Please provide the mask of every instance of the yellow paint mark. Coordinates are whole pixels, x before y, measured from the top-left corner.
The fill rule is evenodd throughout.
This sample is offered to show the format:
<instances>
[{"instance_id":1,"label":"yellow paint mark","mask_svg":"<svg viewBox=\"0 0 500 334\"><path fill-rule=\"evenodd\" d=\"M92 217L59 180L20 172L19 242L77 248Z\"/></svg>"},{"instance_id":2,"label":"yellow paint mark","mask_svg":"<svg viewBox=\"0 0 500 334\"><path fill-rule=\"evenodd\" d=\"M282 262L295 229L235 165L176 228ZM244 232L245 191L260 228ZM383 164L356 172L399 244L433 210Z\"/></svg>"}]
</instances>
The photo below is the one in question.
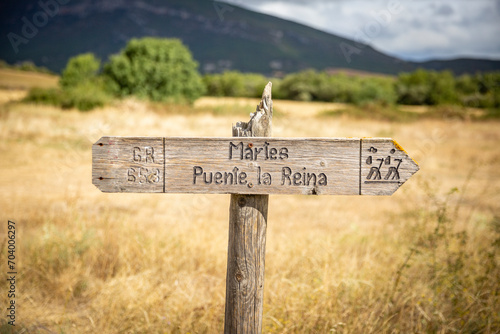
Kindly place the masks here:
<instances>
[{"instance_id":1,"label":"yellow paint mark","mask_svg":"<svg viewBox=\"0 0 500 334\"><path fill-rule=\"evenodd\" d=\"M411 158L414 163L418 166L418 163L410 156L406 150L393 139L392 140L392 141L395 147L399 150L403 152L409 157Z\"/></svg>"}]
</instances>

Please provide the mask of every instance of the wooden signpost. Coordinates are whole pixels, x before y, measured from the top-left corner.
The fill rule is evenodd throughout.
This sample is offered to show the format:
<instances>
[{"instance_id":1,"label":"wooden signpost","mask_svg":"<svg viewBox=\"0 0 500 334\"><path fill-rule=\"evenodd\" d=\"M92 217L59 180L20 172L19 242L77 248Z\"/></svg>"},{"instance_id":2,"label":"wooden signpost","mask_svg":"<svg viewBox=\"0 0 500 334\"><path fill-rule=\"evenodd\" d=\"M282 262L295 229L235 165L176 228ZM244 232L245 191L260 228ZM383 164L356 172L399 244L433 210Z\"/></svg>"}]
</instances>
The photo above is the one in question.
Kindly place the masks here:
<instances>
[{"instance_id":1,"label":"wooden signpost","mask_svg":"<svg viewBox=\"0 0 500 334\"><path fill-rule=\"evenodd\" d=\"M260 333L262 324L262 304L264 273L265 241L267 221L268 194L334 195L391 195L418 170L418 166L393 139L384 138L271 138L272 110L271 87L270 82L264 90L262 100L248 123L240 122L233 128L233 138L117 137L102 137L92 147L93 160L92 183L103 192L161 193L218 193L231 194L228 258L228 268L226 282L226 302L225 333Z\"/></svg>"},{"instance_id":2,"label":"wooden signpost","mask_svg":"<svg viewBox=\"0 0 500 334\"><path fill-rule=\"evenodd\" d=\"M418 165L391 139L379 138L375 139L285 138L268 138L262 137L240 138L153 138L127 137L103 137L93 147L93 182L102 192L201 193L339 195L389 195L396 191L408 178L418 170Z\"/></svg>"}]
</instances>

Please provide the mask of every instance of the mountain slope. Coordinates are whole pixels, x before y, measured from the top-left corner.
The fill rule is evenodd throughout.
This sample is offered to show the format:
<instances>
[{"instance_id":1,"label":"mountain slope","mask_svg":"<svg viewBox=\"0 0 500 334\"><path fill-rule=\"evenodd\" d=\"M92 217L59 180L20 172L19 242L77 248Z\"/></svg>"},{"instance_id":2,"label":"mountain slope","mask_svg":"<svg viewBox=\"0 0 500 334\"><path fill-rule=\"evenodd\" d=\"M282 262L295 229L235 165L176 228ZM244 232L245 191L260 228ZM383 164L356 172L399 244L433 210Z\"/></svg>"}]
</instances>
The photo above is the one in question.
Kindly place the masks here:
<instances>
[{"instance_id":1,"label":"mountain slope","mask_svg":"<svg viewBox=\"0 0 500 334\"><path fill-rule=\"evenodd\" d=\"M386 73L397 73L404 67L404 63L378 52L367 46L360 55L354 55L348 64L340 47L341 43L354 44L348 40L291 22L222 3L204 0L137 1L132 3L121 1L87 0L74 0L65 5L51 6L55 16L46 15L40 4L34 1L8 1L0 5L2 24L0 32L3 37L13 33L25 39L22 43L12 34L7 38L2 38L0 44L0 58L12 63L21 60L30 60L56 71L61 70L69 57L85 52L93 52L103 59L120 50L130 38L146 36L177 37L187 44L200 64L202 71L220 71L226 69L267 73L275 71L291 72L307 68L347 67L367 71ZM36 31L31 38L22 32L30 32L30 23ZM37 28L36 23L42 23L45 14L47 23ZM57 3L53 0L46 0L46 3Z\"/></svg>"},{"instance_id":2,"label":"mountain slope","mask_svg":"<svg viewBox=\"0 0 500 334\"><path fill-rule=\"evenodd\" d=\"M131 38L150 36L180 38L191 50L202 72L218 72L229 69L235 69L246 72L257 72L266 74L295 72L307 68L323 69L330 68L347 68L364 71L393 74L414 69L416 65L380 53L369 46L359 45L352 41L289 21L247 10L233 5L207 0L139 0L132 2L121 0L57 0L25 1L6 0L0 4L0 16L2 20L0 28L0 58L10 63L29 60L55 71L60 71L70 57L80 53L92 52L105 61L110 54L119 52Z\"/></svg>"},{"instance_id":3,"label":"mountain slope","mask_svg":"<svg viewBox=\"0 0 500 334\"><path fill-rule=\"evenodd\" d=\"M480 59L476 59L460 58L462 59L442 60L433 60L425 62L419 63L415 63L415 66L423 68L430 70L442 71L443 70L450 70L458 75L468 73L483 72L500 71L500 61L492 60Z\"/></svg>"}]
</instances>

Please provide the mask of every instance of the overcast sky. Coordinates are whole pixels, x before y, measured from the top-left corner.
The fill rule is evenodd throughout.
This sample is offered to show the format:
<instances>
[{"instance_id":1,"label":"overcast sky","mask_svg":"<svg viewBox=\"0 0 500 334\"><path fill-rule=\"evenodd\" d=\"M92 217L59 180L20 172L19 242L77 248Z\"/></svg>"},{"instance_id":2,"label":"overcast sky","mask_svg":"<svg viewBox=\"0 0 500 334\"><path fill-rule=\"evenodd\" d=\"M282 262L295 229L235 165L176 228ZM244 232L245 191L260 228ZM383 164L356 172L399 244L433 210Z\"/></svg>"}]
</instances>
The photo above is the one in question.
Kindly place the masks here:
<instances>
[{"instance_id":1,"label":"overcast sky","mask_svg":"<svg viewBox=\"0 0 500 334\"><path fill-rule=\"evenodd\" d=\"M352 0L301 0L281 1L259 0L224 0L252 10L298 22L345 37L362 41L385 53L409 60L447 59L461 57L485 58L500 60L500 0Z\"/></svg>"}]
</instances>

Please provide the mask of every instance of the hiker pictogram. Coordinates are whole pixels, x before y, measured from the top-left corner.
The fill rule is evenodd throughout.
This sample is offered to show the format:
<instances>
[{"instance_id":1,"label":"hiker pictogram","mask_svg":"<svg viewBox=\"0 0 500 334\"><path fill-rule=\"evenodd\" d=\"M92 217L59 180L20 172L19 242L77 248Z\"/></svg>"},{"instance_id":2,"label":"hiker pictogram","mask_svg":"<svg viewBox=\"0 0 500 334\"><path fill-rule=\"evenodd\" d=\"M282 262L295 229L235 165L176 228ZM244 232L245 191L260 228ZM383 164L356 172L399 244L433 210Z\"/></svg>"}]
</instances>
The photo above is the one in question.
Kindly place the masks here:
<instances>
[{"instance_id":1,"label":"hiker pictogram","mask_svg":"<svg viewBox=\"0 0 500 334\"><path fill-rule=\"evenodd\" d=\"M377 167L377 165L371 167L366 179L375 181L382 180L382 170L384 165L389 167L384 177L384 180L391 181L396 181L400 179L399 169L403 160L404 159L399 159L392 156L396 151L395 149L391 149L390 154L383 158L376 158L372 155L368 156L366 160L366 165L372 165L375 161L379 162ZM372 153L377 153L378 149L374 147L370 147L369 152ZM391 165L394 163L398 163L396 166Z\"/></svg>"},{"instance_id":2,"label":"hiker pictogram","mask_svg":"<svg viewBox=\"0 0 500 334\"><path fill-rule=\"evenodd\" d=\"M386 180L390 180L388 179L395 180L399 180L400 178L399 172L399 168L402 162L402 159L395 159L393 160L398 161L398 163L396 167L391 166L388 172L384 178ZM390 178L391 176L392 174L392 178Z\"/></svg>"}]
</instances>

